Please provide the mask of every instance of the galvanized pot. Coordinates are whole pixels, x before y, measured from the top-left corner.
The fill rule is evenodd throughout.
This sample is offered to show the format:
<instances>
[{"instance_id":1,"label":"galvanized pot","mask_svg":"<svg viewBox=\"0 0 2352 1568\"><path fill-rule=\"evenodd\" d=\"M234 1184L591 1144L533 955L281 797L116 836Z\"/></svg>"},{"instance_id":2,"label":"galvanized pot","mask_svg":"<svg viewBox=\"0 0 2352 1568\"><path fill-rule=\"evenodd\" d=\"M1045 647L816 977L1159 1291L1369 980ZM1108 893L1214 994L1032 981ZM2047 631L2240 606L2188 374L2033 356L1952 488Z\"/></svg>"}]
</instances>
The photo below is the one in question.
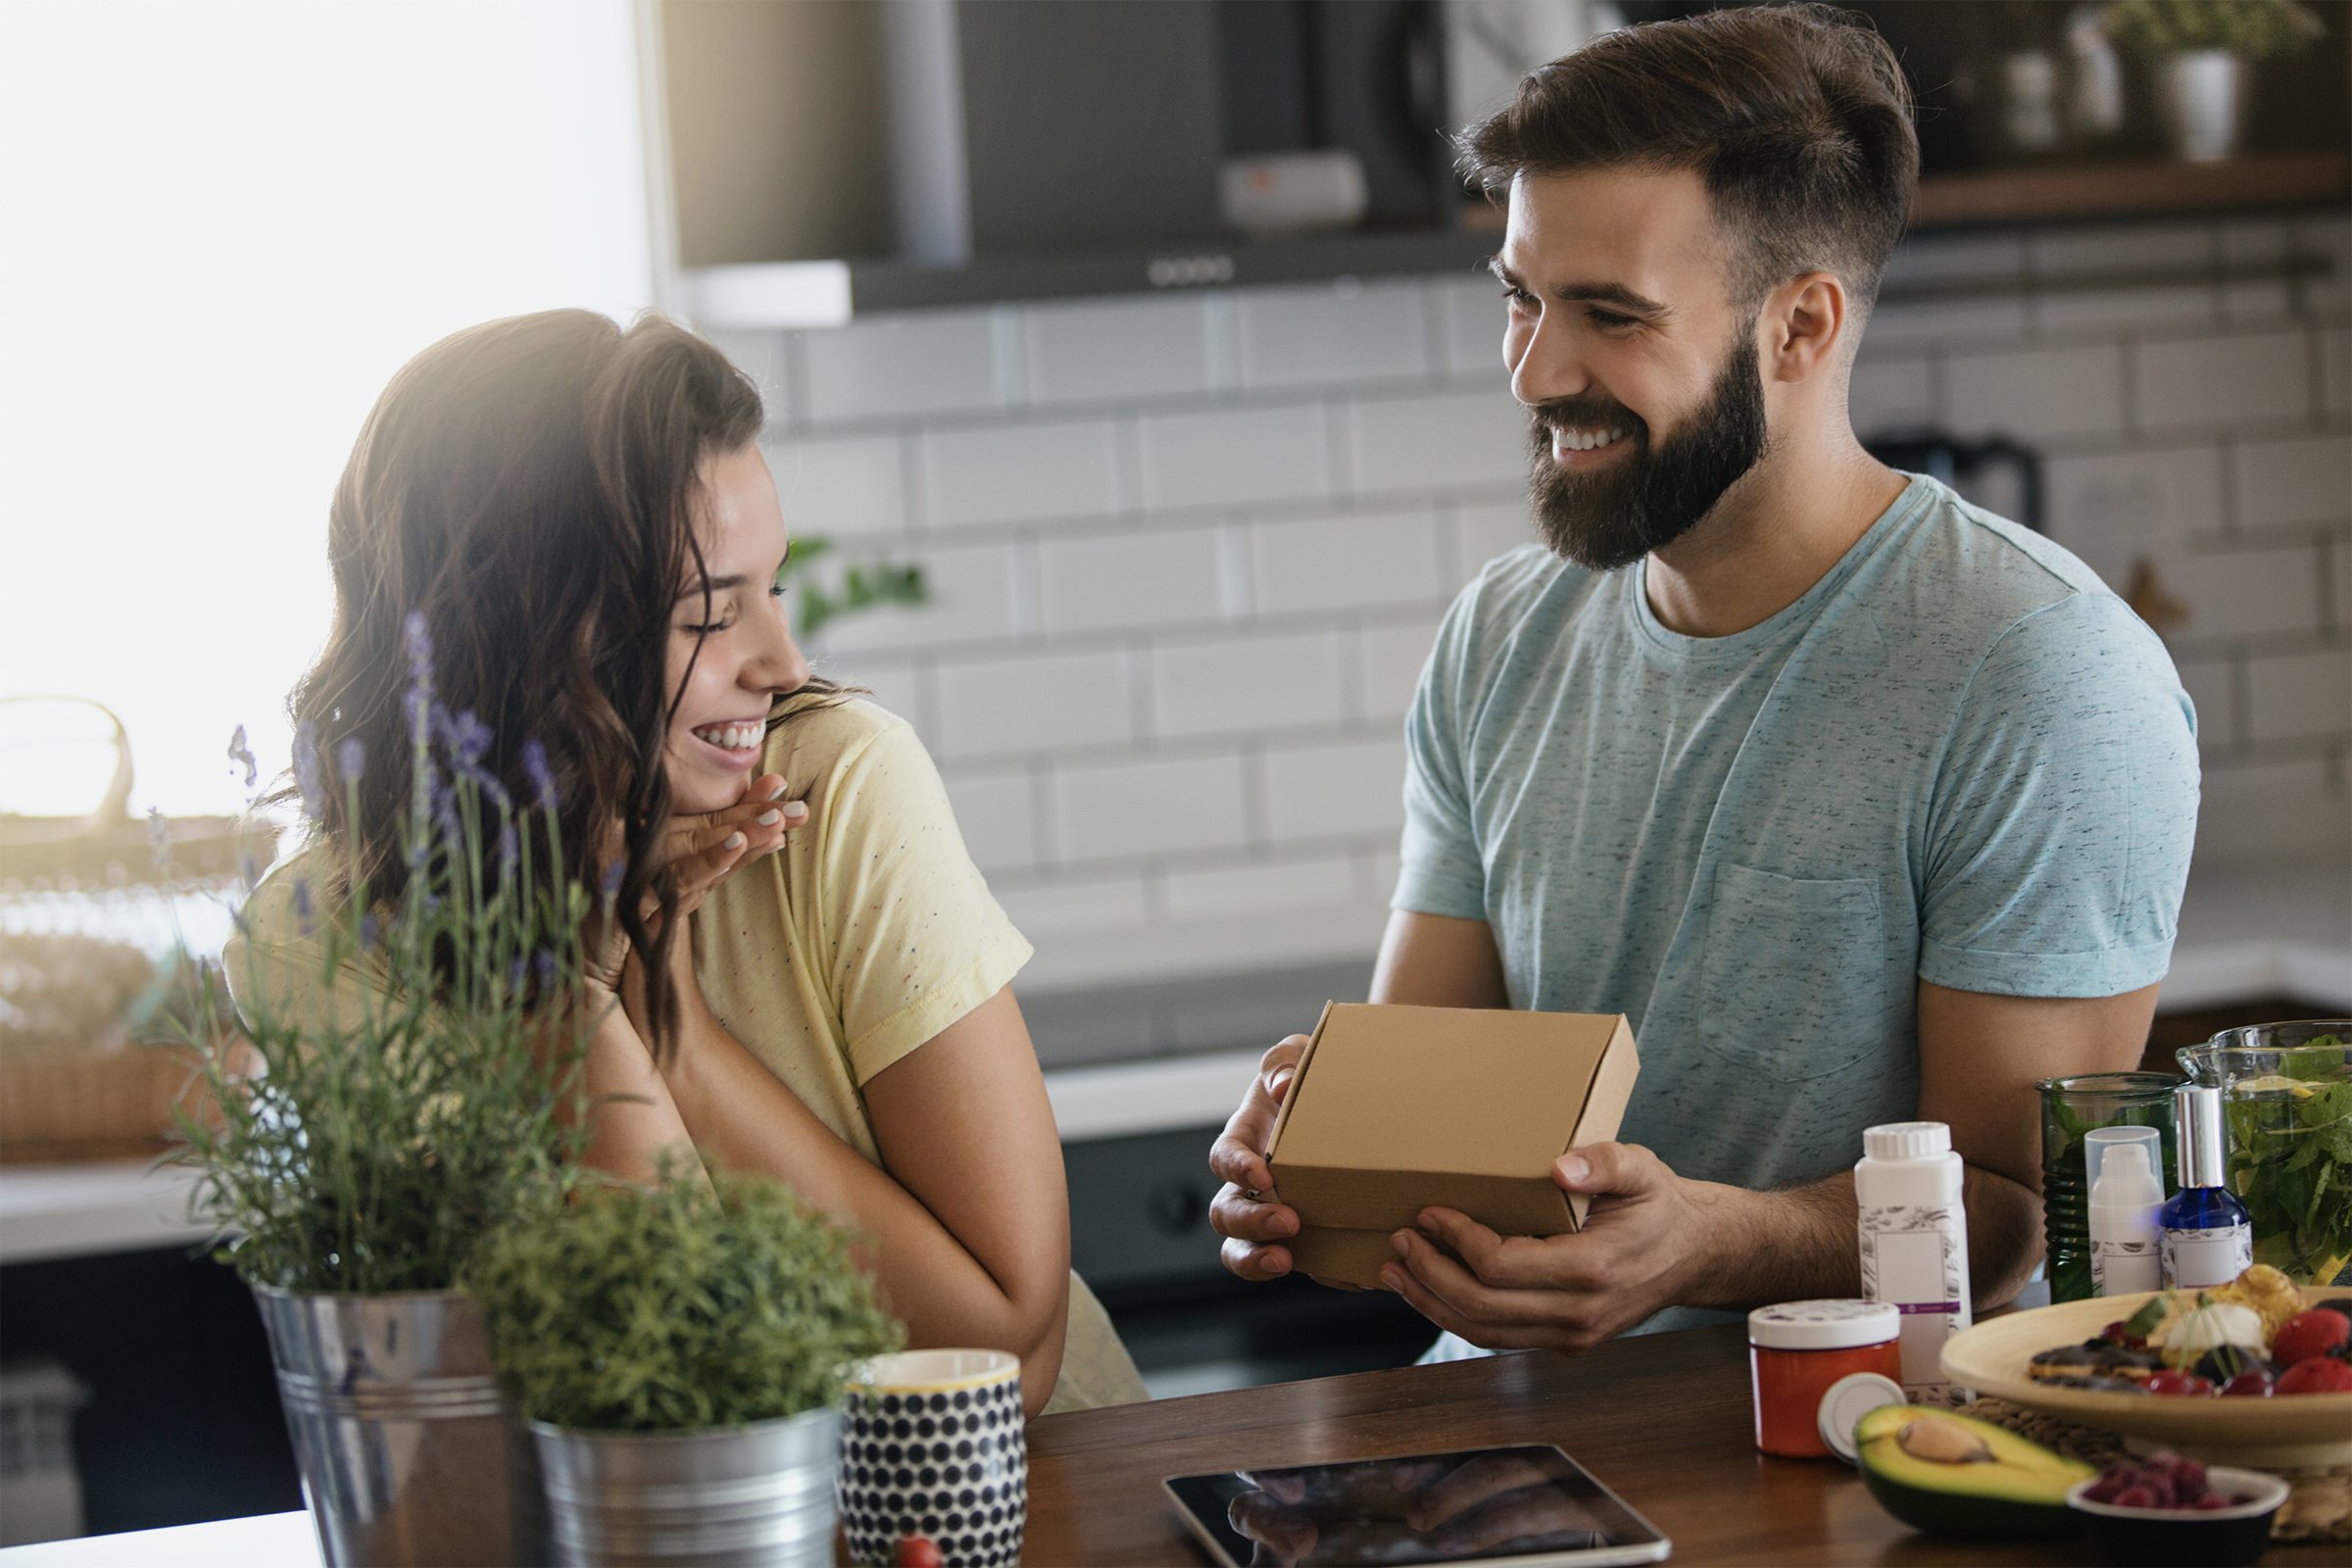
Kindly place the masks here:
<instances>
[{"instance_id":1,"label":"galvanized pot","mask_svg":"<svg viewBox=\"0 0 2352 1568\"><path fill-rule=\"evenodd\" d=\"M556 1560L561 1564L641 1568L646 1565L752 1568L757 1565L831 1568L835 1535L839 1412L829 1407L796 1416L739 1426L671 1433L601 1432L531 1423L543 1472Z\"/></svg>"},{"instance_id":2,"label":"galvanized pot","mask_svg":"<svg viewBox=\"0 0 2352 1568\"><path fill-rule=\"evenodd\" d=\"M533 1449L499 1387L480 1308L458 1293L401 1293L378 1296L301 1294L258 1286L253 1289L270 1342L282 1403L305 1493L328 1565L387 1565L410 1568L487 1563L545 1563L545 1509Z\"/></svg>"}]
</instances>

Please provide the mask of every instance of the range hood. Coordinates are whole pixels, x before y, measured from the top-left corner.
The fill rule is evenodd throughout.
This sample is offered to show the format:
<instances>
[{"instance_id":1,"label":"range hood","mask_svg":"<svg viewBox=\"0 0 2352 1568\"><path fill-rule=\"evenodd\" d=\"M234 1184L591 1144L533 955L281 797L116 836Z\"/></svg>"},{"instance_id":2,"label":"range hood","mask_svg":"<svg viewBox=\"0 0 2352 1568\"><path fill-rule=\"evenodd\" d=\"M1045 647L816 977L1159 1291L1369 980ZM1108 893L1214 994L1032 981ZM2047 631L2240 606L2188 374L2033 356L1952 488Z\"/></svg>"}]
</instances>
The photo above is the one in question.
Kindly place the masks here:
<instances>
[{"instance_id":1,"label":"range hood","mask_svg":"<svg viewBox=\"0 0 2352 1568\"><path fill-rule=\"evenodd\" d=\"M678 305L701 325L734 328L835 324L879 311L1468 269L1494 247L1494 235L1462 230L1440 126L1437 7L1427 0L660 0L654 157L668 182ZM1220 222L1219 172L1228 157L1287 147L1342 147L1361 161L1370 193L1366 225L1339 232L1249 238Z\"/></svg>"}]
</instances>

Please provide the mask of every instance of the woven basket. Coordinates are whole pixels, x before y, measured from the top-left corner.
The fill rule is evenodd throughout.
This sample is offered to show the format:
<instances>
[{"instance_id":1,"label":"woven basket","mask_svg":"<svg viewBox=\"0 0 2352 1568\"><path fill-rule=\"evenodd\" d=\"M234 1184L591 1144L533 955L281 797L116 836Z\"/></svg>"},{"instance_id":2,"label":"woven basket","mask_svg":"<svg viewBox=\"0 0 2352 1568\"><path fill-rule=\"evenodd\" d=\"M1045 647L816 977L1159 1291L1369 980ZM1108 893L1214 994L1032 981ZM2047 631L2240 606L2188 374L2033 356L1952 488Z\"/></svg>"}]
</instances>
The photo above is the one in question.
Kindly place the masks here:
<instances>
[{"instance_id":1,"label":"woven basket","mask_svg":"<svg viewBox=\"0 0 2352 1568\"><path fill-rule=\"evenodd\" d=\"M108 1049L13 1048L0 1053L0 1163L19 1164L141 1157L160 1153L171 1142L174 1108L183 1103L194 1109L206 1103L193 1054L184 1048L163 1046L120 1047Z\"/></svg>"}]
</instances>

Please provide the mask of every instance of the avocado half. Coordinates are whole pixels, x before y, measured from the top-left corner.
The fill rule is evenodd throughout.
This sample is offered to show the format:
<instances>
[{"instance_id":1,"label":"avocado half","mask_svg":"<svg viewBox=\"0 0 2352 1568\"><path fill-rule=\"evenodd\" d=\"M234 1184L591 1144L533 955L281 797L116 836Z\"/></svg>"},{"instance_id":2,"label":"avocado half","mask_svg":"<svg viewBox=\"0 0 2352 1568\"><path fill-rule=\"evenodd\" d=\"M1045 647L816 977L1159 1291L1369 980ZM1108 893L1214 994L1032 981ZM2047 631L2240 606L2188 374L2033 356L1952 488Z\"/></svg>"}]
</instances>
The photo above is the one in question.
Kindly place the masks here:
<instances>
[{"instance_id":1,"label":"avocado half","mask_svg":"<svg viewBox=\"0 0 2352 1568\"><path fill-rule=\"evenodd\" d=\"M2092 1466L2065 1457L1989 1422L1947 1410L1915 1405L1888 1405L1869 1412L1856 1424L1857 1463L1869 1492L1892 1516L1930 1535L1960 1537L2061 1535L2075 1527L2064 1498L2073 1486L2097 1474Z\"/></svg>"}]
</instances>

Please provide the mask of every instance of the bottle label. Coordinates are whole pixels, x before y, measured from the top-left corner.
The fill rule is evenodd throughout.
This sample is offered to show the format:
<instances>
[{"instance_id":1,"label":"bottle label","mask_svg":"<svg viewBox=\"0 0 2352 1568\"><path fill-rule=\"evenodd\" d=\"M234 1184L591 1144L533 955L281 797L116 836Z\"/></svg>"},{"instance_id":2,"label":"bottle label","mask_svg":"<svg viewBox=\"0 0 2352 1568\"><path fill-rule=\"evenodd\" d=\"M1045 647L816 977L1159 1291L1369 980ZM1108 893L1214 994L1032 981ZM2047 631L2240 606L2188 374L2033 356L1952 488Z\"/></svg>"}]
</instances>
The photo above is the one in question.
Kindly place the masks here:
<instances>
[{"instance_id":1,"label":"bottle label","mask_svg":"<svg viewBox=\"0 0 2352 1568\"><path fill-rule=\"evenodd\" d=\"M1858 1221L1862 1290L1866 1298L1897 1304L1901 1314L1899 1338L1903 1387L1912 1396L1940 1395L1948 1389L1938 1365L1944 1340L1971 1322L1964 1223L1958 1205L1863 1206Z\"/></svg>"},{"instance_id":2,"label":"bottle label","mask_svg":"<svg viewBox=\"0 0 2352 1568\"><path fill-rule=\"evenodd\" d=\"M2252 1264L2252 1239L2250 1225L2239 1224L2210 1229L2164 1229L2161 1242L2162 1275L2169 1288L2181 1289L2216 1287L2229 1283Z\"/></svg>"},{"instance_id":3,"label":"bottle label","mask_svg":"<svg viewBox=\"0 0 2352 1568\"><path fill-rule=\"evenodd\" d=\"M2161 1261L2158 1243L2147 1241L2105 1241L2093 1240L2089 1261L2095 1295L2102 1296L2153 1291L2161 1288Z\"/></svg>"}]
</instances>

